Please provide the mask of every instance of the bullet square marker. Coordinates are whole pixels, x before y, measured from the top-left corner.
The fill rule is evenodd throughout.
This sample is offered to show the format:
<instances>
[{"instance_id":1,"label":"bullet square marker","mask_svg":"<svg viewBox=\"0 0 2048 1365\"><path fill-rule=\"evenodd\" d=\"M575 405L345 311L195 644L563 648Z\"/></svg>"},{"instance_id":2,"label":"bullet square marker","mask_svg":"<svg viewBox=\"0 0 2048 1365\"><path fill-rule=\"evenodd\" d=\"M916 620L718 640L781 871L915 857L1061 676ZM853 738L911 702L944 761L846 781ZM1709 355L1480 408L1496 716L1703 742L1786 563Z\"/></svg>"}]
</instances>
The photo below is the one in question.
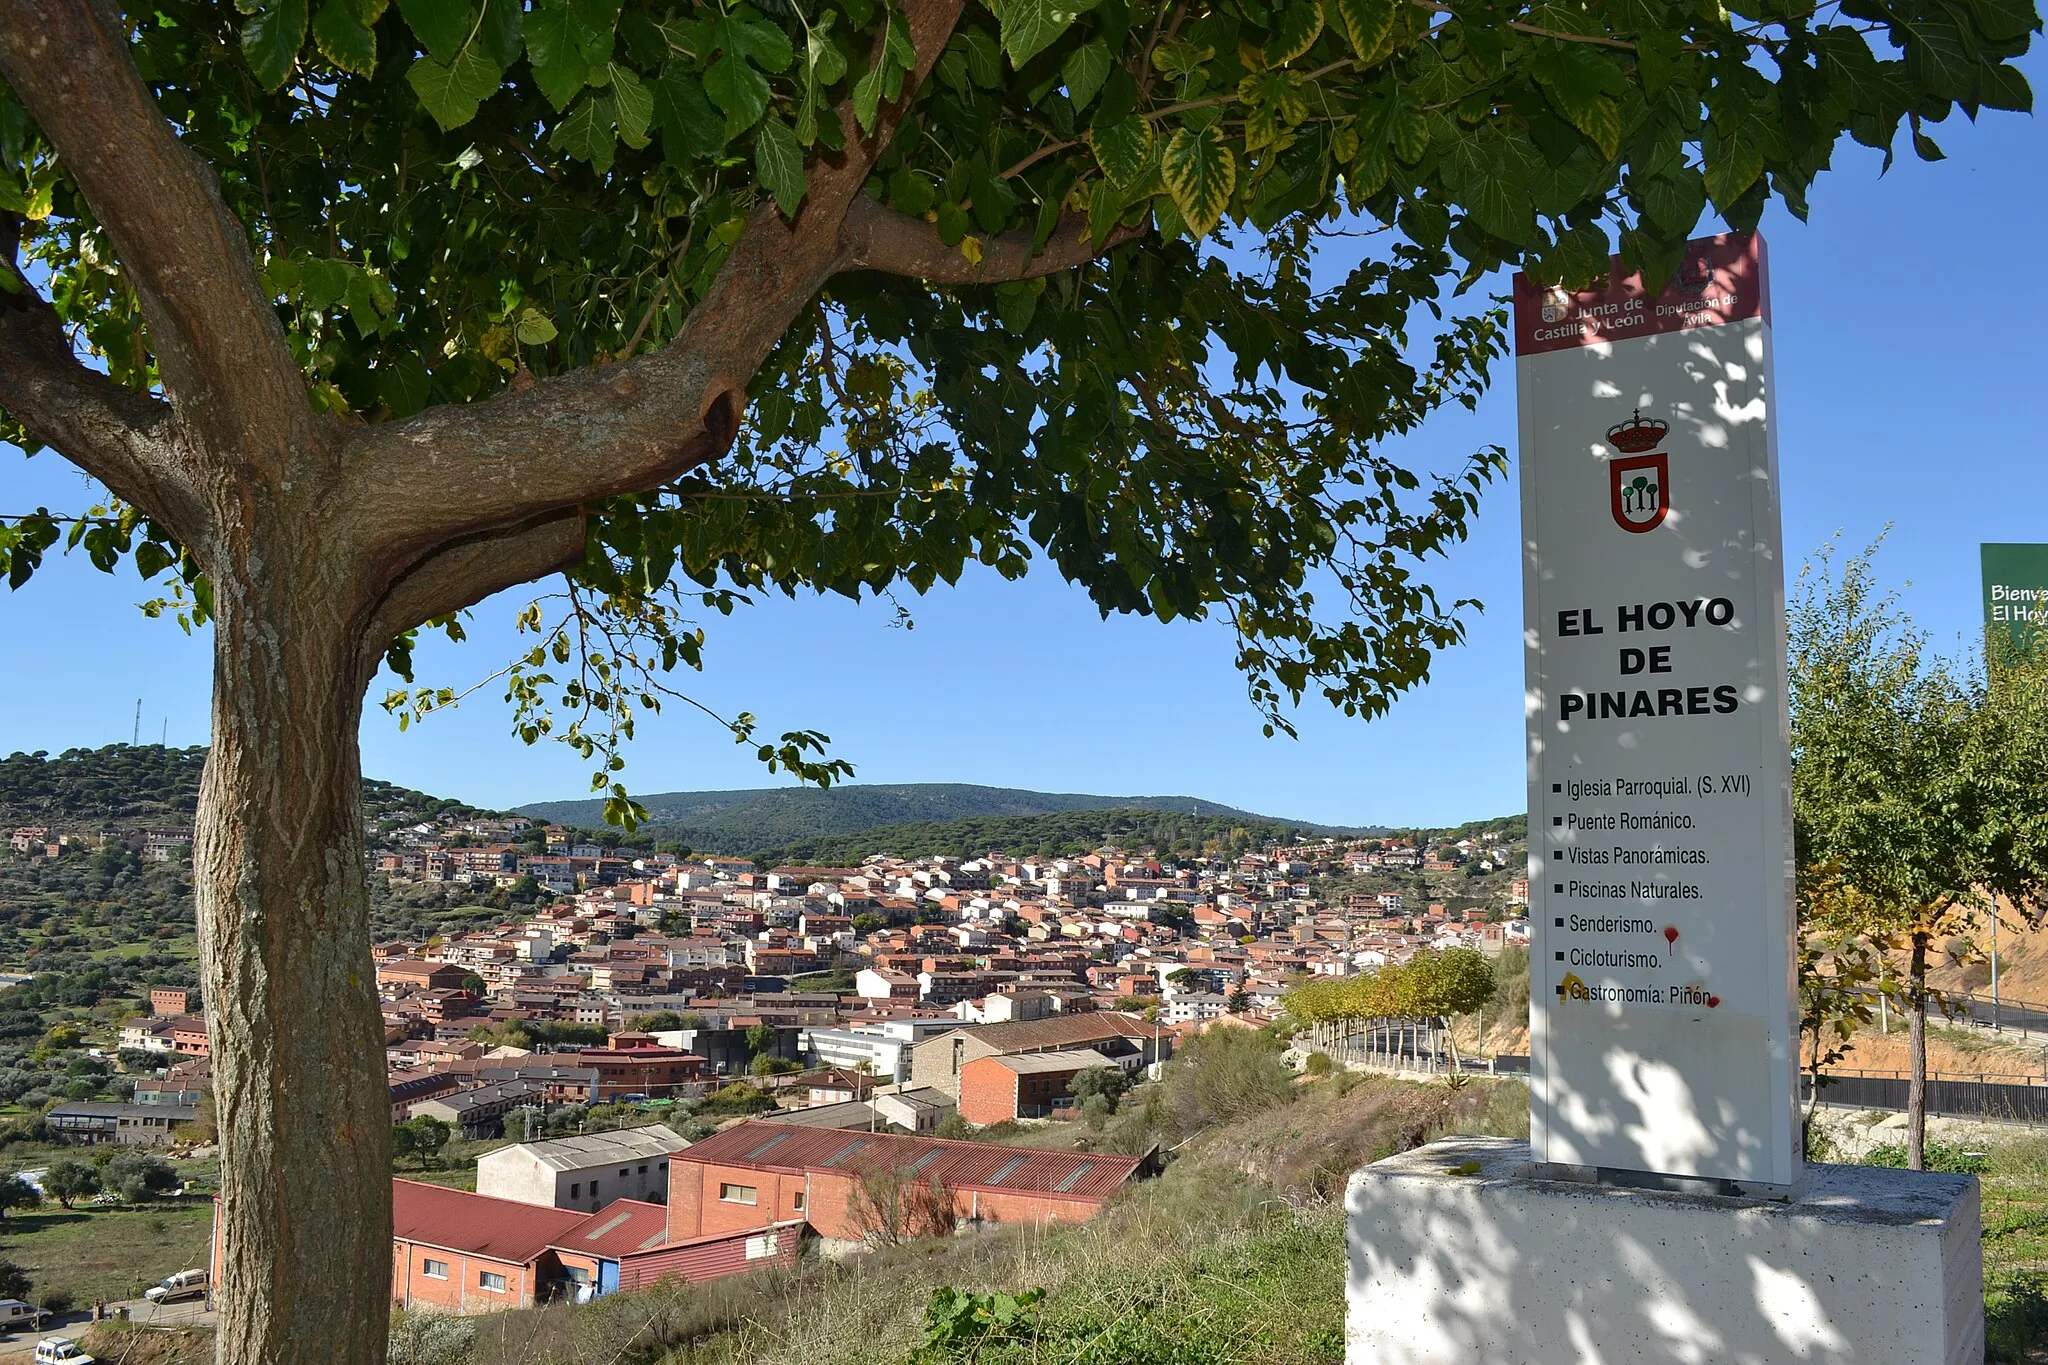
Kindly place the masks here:
<instances>
[{"instance_id":1,"label":"bullet square marker","mask_svg":"<svg viewBox=\"0 0 2048 1365\"><path fill-rule=\"evenodd\" d=\"M1552 783L1552 791L1554 794L1561 793L1562 789L1561 783Z\"/></svg>"},{"instance_id":2,"label":"bullet square marker","mask_svg":"<svg viewBox=\"0 0 2048 1365\"><path fill-rule=\"evenodd\" d=\"M1564 884L1553 884L1553 892L1556 894L1563 894L1564 890Z\"/></svg>"},{"instance_id":3,"label":"bullet square marker","mask_svg":"<svg viewBox=\"0 0 2048 1365\"><path fill-rule=\"evenodd\" d=\"M1551 854L1552 860L1562 860L1562 850L1553 850Z\"/></svg>"},{"instance_id":4,"label":"bullet square marker","mask_svg":"<svg viewBox=\"0 0 2048 1365\"><path fill-rule=\"evenodd\" d=\"M1565 954L1561 951L1557 951L1555 955L1556 960L1560 962L1564 961Z\"/></svg>"},{"instance_id":5,"label":"bullet square marker","mask_svg":"<svg viewBox=\"0 0 2048 1365\"><path fill-rule=\"evenodd\" d=\"M1564 925L1564 920L1561 916L1554 919L1554 926L1561 929Z\"/></svg>"},{"instance_id":6,"label":"bullet square marker","mask_svg":"<svg viewBox=\"0 0 2048 1365\"><path fill-rule=\"evenodd\" d=\"M1564 985L1560 982L1555 988L1555 993L1561 998L1563 998L1565 991Z\"/></svg>"},{"instance_id":7,"label":"bullet square marker","mask_svg":"<svg viewBox=\"0 0 2048 1365\"><path fill-rule=\"evenodd\" d=\"M1562 816L1553 816L1553 827L1560 827L1564 824Z\"/></svg>"}]
</instances>

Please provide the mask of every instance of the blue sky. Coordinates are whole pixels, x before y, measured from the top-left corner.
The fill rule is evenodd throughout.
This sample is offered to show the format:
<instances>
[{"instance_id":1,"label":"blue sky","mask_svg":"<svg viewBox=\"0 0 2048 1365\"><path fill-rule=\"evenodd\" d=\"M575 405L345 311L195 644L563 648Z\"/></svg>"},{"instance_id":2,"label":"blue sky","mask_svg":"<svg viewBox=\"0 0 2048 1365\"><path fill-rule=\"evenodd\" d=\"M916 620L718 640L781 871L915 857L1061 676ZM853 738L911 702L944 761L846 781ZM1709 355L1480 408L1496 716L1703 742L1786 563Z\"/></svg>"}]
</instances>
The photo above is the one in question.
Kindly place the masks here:
<instances>
[{"instance_id":1,"label":"blue sky","mask_svg":"<svg viewBox=\"0 0 2048 1365\"><path fill-rule=\"evenodd\" d=\"M1193 794L1268 813L1335 823L1443 824L1523 809L1518 517L1512 478L1488 493L1472 540L1430 571L1440 593L1483 599L1468 645L1440 658L1432 681L1370 724L1305 705L1299 741L1262 738L1221 626L1101 618L1050 571L1010 585L987 573L908 603L917 628L897 629L887 605L777 600L709 622L708 668L693 691L715 710L754 710L767 730L818 728L867 782L957 781L1110 794ZM1814 195L1811 224L1768 217L1787 547L1793 565L1837 532L1854 548L1894 526L1879 568L1920 623L1956 644L1976 623L1979 541L2048 541L2041 461L2048 283L2040 255L2048 209L2048 135L2035 119L2003 115L1931 128L1950 158L1934 166L1903 159L1881 180L1877 155L1846 146ZM128 569L110 579L76 558L53 560L24 592L0 596L0 630L11 644L0 687L0 752L92 746L129 738L139 697L144 740L203 744L208 724L209 645L134 609L148 593ZM362 729L366 773L491 807L583 794L588 771L559 744L529 749L510 735L498 688L403 734L373 706ZM772 785L775 781L709 721L679 709L642 725L626 777L640 791ZM1444 413L1398 452L1413 468L1449 468L1489 441L1515 447L1513 369L1506 365L1478 413ZM512 593L477 609L468 645L422 648L421 680L463 685L494 670L513 649L512 615L532 594ZM77 509L92 495L69 465L0 447L0 512ZM2047 73L2038 57L2025 63L2038 89Z\"/></svg>"}]
</instances>

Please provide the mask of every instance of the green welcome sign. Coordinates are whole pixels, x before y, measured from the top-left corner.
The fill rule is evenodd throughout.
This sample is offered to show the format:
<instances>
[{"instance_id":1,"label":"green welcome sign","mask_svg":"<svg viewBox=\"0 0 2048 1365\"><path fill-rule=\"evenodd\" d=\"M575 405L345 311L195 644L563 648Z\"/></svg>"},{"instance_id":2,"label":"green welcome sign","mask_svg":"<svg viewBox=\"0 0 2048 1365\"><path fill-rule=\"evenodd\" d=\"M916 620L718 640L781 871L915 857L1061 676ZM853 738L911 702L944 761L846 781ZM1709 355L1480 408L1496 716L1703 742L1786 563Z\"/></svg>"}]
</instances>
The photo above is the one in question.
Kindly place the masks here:
<instances>
[{"instance_id":1,"label":"green welcome sign","mask_svg":"<svg viewBox=\"0 0 2048 1365\"><path fill-rule=\"evenodd\" d=\"M2048 544L1986 544L1981 545L1982 586L1987 642L2003 636L2017 649L2027 650L2048 639Z\"/></svg>"}]
</instances>

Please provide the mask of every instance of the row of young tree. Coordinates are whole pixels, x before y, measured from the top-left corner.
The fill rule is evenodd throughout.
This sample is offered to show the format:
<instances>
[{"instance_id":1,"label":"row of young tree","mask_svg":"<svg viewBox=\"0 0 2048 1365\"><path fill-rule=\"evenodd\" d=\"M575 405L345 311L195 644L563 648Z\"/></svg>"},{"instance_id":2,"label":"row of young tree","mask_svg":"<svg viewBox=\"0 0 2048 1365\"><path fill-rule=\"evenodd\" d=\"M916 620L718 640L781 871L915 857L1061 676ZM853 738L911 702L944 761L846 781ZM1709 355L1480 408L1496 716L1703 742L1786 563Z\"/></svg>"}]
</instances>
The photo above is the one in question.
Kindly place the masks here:
<instances>
[{"instance_id":1,"label":"row of young tree","mask_svg":"<svg viewBox=\"0 0 2048 1365\"><path fill-rule=\"evenodd\" d=\"M1406 961L1352 977L1314 977L1293 986L1282 999L1286 1014L1308 1027L1312 1044L1319 1051L1347 1049L1362 1032L1374 1053L1407 1049L1410 1039L1420 1051L1425 1030L1431 1057L1448 1050L1454 1067L1460 1063L1451 1020L1483 1009L1496 993L1494 965L1480 952L1469 948L1424 950Z\"/></svg>"},{"instance_id":2,"label":"row of young tree","mask_svg":"<svg viewBox=\"0 0 2048 1365\"><path fill-rule=\"evenodd\" d=\"M2048 642L2027 631L1990 630L1979 645L1945 656L1878 583L1875 544L1837 565L1830 546L1802 574L1789 616L1791 747L1801 949L1802 1062L1814 1075L1816 1105L1826 1070L1852 1053L1854 1033L1882 1006L1903 1012L1909 1029L1908 1165L1924 1167L1928 1010L1944 1002L1928 976L1944 960L1982 960L1982 936L1998 918L2015 927L2038 927L2048 907Z\"/></svg>"}]
</instances>

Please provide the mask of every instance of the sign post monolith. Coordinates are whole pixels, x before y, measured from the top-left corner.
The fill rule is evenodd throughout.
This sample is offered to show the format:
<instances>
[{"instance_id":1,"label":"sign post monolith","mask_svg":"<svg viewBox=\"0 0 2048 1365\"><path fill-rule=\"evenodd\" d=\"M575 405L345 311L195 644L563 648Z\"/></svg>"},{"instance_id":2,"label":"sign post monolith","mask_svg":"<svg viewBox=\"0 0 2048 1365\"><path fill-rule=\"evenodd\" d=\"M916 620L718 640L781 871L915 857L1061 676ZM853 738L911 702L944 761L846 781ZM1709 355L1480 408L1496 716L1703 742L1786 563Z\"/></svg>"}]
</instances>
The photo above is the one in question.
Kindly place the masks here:
<instances>
[{"instance_id":1,"label":"sign post monolith","mask_svg":"<svg viewBox=\"0 0 2048 1365\"><path fill-rule=\"evenodd\" d=\"M1515 302L1524 554L1532 954L1532 1143L1538 1161L1619 1180L1661 1177L1789 1187L1800 1176L1783 571L1764 246L1753 234L1692 242L1675 277L1656 293L1617 270L1602 288L1576 293L1517 281Z\"/></svg>"},{"instance_id":2,"label":"sign post monolith","mask_svg":"<svg viewBox=\"0 0 2048 1365\"><path fill-rule=\"evenodd\" d=\"M1784 605L1770 322L1762 242L1737 234L1691 242L1671 284L1653 292L1614 265L1600 289L1568 293L1515 281L1523 508L1531 916L1531 1139L1447 1137L1357 1171L1347 1187L1347 1365L1556 1365L1795 1361L1816 1365L1979 1365L1985 1348L1979 1195L1974 1176L1804 1162L1796 1067L1798 1039Z\"/></svg>"}]
</instances>

